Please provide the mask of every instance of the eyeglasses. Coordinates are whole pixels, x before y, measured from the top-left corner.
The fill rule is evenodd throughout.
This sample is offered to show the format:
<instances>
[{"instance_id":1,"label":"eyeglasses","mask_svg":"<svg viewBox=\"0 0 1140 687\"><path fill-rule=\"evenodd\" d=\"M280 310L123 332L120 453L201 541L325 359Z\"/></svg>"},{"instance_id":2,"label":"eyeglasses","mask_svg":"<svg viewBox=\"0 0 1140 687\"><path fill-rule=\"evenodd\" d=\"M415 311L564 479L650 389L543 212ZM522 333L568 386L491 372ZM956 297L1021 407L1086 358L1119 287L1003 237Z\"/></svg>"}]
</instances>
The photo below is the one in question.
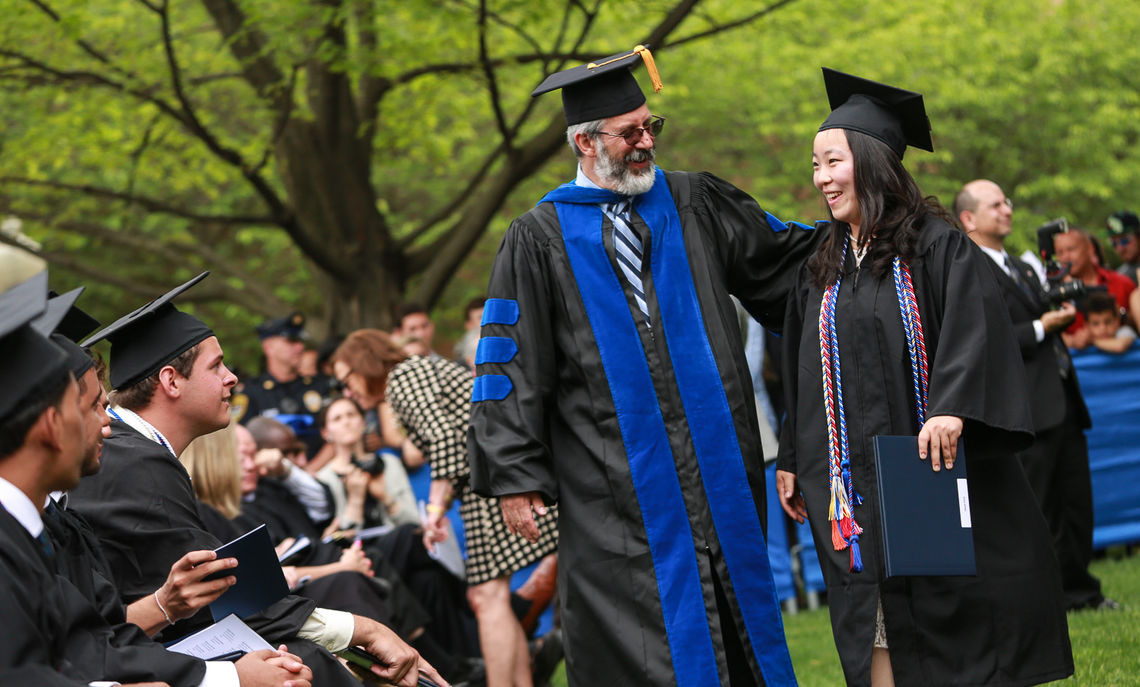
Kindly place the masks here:
<instances>
[{"instance_id":1,"label":"eyeglasses","mask_svg":"<svg viewBox=\"0 0 1140 687\"><path fill-rule=\"evenodd\" d=\"M617 133L613 133L602 131L596 132L604 135L623 138L628 145L633 146L639 143L642 139L644 134L648 133L650 137L655 139L661 132L665 122L665 118L661 116L653 115L648 127L632 127L621 132Z\"/></svg>"},{"instance_id":2,"label":"eyeglasses","mask_svg":"<svg viewBox=\"0 0 1140 687\"><path fill-rule=\"evenodd\" d=\"M1130 234L1124 234L1110 237L1110 241L1112 245L1125 245L1132 241L1134 236Z\"/></svg>"}]
</instances>

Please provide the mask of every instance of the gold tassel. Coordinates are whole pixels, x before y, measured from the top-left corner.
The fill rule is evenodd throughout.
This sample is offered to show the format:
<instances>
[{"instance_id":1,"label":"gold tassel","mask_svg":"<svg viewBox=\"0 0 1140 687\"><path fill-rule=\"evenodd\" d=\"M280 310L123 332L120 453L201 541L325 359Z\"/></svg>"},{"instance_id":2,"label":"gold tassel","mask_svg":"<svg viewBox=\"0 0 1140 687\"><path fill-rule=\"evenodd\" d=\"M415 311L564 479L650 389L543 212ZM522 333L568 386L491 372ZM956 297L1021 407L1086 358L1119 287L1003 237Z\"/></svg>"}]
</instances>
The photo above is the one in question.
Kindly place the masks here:
<instances>
[{"instance_id":1,"label":"gold tassel","mask_svg":"<svg viewBox=\"0 0 1140 687\"><path fill-rule=\"evenodd\" d=\"M592 70L627 58L635 54L640 54L650 77L655 92L660 92L662 89L662 83L653 57L649 49L643 45L637 45L631 52L611 59L601 63L596 63L592 62L586 65L587 69Z\"/></svg>"},{"instance_id":2,"label":"gold tassel","mask_svg":"<svg viewBox=\"0 0 1140 687\"><path fill-rule=\"evenodd\" d=\"M652 82L655 93L662 91L662 83L653 57L649 49L643 45L639 45L634 48L634 53L640 53Z\"/></svg>"}]
</instances>

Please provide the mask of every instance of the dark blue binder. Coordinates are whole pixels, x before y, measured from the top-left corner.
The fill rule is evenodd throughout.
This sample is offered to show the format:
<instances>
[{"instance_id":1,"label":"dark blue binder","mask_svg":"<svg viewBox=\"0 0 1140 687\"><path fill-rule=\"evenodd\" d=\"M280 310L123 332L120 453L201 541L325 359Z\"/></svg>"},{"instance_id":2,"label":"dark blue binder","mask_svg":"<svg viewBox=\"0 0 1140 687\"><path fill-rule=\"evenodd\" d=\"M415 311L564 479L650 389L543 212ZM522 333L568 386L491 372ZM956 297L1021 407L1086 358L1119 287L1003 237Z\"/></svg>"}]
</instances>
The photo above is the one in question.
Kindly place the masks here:
<instances>
[{"instance_id":1,"label":"dark blue binder","mask_svg":"<svg viewBox=\"0 0 1140 687\"><path fill-rule=\"evenodd\" d=\"M287 595L289 590L272 542L265 524L216 549L218 559L230 557L238 558L238 567L222 571L205 579L210 579L232 575L236 577L236 583L209 605L212 614L215 619L223 618L232 613L243 619L259 612Z\"/></svg>"},{"instance_id":2,"label":"dark blue binder","mask_svg":"<svg viewBox=\"0 0 1140 687\"><path fill-rule=\"evenodd\" d=\"M917 436L874 436L874 446L886 576L976 576L972 523L970 513L964 443L959 439L957 456L952 470L933 471L929 460L919 459Z\"/></svg>"}]
</instances>

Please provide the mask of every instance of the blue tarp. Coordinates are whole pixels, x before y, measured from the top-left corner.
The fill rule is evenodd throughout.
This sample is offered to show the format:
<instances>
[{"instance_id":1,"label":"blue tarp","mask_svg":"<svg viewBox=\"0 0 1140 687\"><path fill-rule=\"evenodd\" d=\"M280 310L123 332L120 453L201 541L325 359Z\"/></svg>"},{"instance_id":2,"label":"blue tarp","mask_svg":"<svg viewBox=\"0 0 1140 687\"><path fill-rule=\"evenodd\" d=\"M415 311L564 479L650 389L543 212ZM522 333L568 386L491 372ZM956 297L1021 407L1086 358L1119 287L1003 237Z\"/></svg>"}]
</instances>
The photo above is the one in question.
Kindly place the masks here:
<instances>
[{"instance_id":1,"label":"blue tarp","mask_svg":"<svg viewBox=\"0 0 1140 687\"><path fill-rule=\"evenodd\" d=\"M1140 442L1137 437L1140 426L1140 345L1134 345L1131 349L1120 355L1107 354L1094 349L1073 352L1073 360L1084 397L1092 419L1092 427L1087 433L1094 504L1094 549L1100 549L1119 544L1140 542Z\"/></svg>"}]
</instances>

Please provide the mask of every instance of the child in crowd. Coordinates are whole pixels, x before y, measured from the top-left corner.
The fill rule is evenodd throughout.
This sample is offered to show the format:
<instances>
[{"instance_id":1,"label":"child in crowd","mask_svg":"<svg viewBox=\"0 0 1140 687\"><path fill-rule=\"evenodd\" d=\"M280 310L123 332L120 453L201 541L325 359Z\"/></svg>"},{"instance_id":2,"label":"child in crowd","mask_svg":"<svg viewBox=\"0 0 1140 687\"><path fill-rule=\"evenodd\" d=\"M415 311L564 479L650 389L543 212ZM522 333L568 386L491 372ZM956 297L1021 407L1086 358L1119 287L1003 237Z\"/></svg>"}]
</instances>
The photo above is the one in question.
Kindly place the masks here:
<instances>
[{"instance_id":1,"label":"child in crowd","mask_svg":"<svg viewBox=\"0 0 1140 687\"><path fill-rule=\"evenodd\" d=\"M1105 352L1118 354L1127 351L1132 345L1137 335L1131 327L1122 324L1120 309L1112 295L1102 292L1094 292L1088 296L1082 306L1089 331L1088 343Z\"/></svg>"}]
</instances>

